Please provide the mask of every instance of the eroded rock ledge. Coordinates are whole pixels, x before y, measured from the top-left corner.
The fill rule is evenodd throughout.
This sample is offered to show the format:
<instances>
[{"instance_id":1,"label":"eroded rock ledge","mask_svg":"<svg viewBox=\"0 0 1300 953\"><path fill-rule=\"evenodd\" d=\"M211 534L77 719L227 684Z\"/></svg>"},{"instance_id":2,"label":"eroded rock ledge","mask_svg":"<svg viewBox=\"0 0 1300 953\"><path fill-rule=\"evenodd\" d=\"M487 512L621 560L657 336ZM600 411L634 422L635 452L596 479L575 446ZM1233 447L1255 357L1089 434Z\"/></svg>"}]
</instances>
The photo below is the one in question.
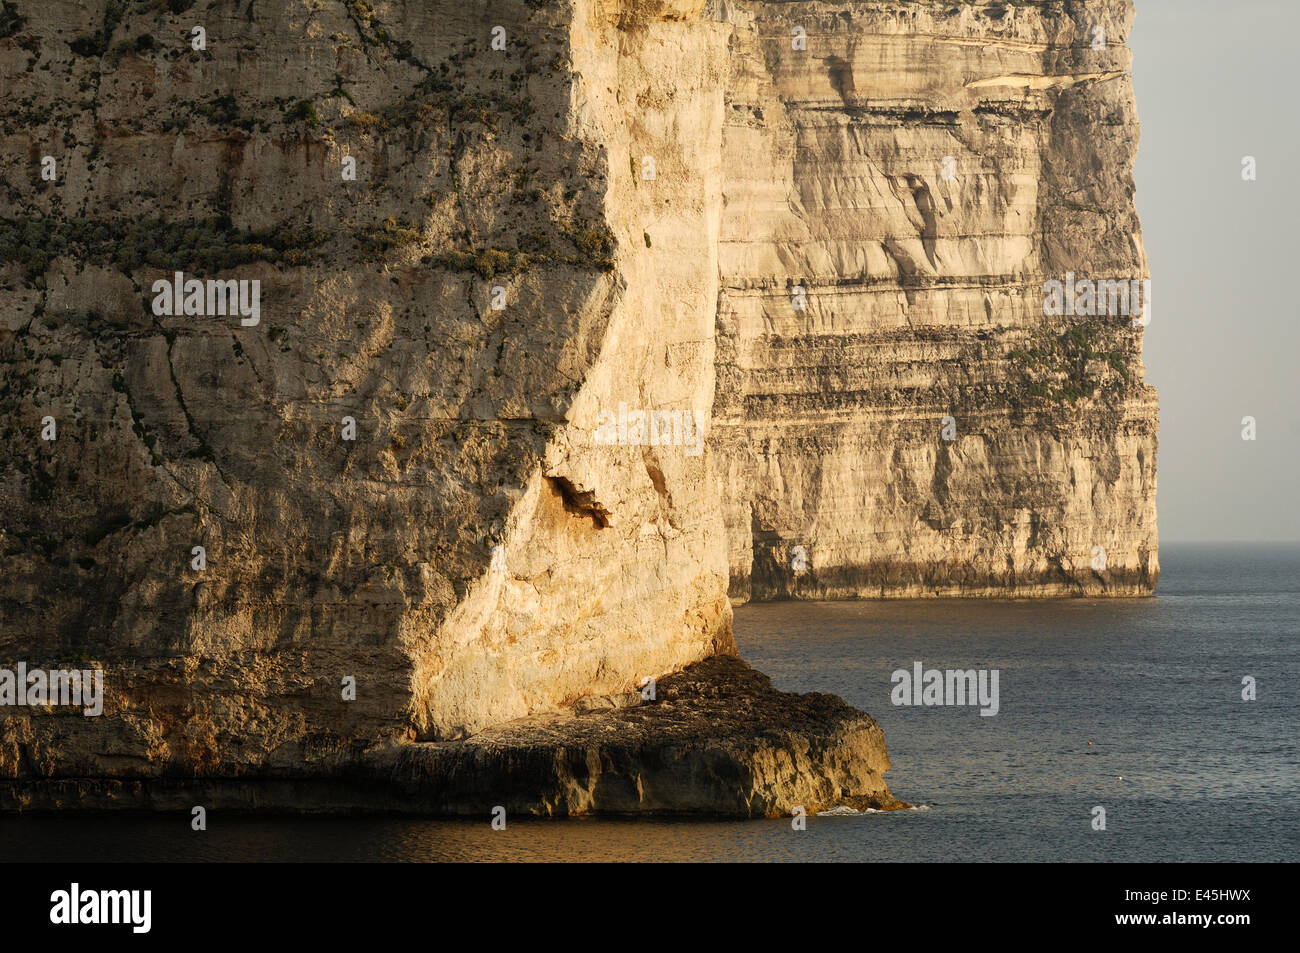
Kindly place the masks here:
<instances>
[{"instance_id":1,"label":"eroded rock ledge","mask_svg":"<svg viewBox=\"0 0 1300 953\"><path fill-rule=\"evenodd\" d=\"M459 742L417 743L379 748L331 776L309 781L281 778L54 779L0 787L0 810L23 811L123 809L188 810L195 802L217 810L318 812L371 811L488 817L495 806L504 806L510 815L570 816L584 814L707 814L742 817L783 816L799 805L811 813L843 804L858 809L907 808L888 791L882 774L890 768L883 733L873 718L832 695L783 693L773 688L769 678L733 656L706 659L660 681L655 700L625 707L626 699L610 699L608 708L571 709L502 724Z\"/></svg>"}]
</instances>

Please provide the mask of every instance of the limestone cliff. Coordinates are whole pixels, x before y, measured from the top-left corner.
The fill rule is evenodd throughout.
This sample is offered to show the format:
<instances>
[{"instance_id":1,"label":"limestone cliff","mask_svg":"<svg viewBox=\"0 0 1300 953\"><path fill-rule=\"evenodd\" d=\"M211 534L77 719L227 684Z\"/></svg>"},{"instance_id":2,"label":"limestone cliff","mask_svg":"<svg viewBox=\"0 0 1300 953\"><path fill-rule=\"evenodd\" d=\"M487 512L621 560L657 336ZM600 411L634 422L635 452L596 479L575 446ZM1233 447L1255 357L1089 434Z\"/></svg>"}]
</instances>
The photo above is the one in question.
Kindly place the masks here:
<instances>
[{"instance_id":1,"label":"limestone cliff","mask_svg":"<svg viewBox=\"0 0 1300 953\"><path fill-rule=\"evenodd\" d=\"M0 658L102 663L110 675L105 715L6 716L0 766L4 774L298 771L385 740L452 739L587 695L625 691L702 658L732 651L725 546L710 457L681 447L595 445L597 415L620 404L704 412L711 406L725 29L651 19L635 25L604 4L427 2L99 3L9 6L0 52L4 86L2 356L4 419ZM260 281L260 324L227 315L157 315L153 282L192 277ZM627 169L629 148L658 150L669 189L638 191ZM356 679L356 700L343 700L342 679ZM48 416L58 438L40 439Z\"/></svg>"},{"instance_id":2,"label":"limestone cliff","mask_svg":"<svg viewBox=\"0 0 1300 953\"><path fill-rule=\"evenodd\" d=\"M1141 281L1148 278L1130 176L1139 136L1125 41L1134 15L1131 2L720 2L714 12L733 26L724 161L714 445L724 480L732 597L1148 595L1158 579L1155 513L1156 400L1140 359L1142 329L1153 315L1045 316L1045 281Z\"/></svg>"},{"instance_id":3,"label":"limestone cliff","mask_svg":"<svg viewBox=\"0 0 1300 953\"><path fill-rule=\"evenodd\" d=\"M1145 276L1128 175L1137 134L1122 45L1129 3L739 3L698 0L506 0L488 5L327 0L92 0L0 5L0 408L0 664L103 667L106 711L6 709L0 722L0 805L90 803L154 780L380 776L439 789L414 803L476 811L491 793L466 765L505 779L514 765L552 764L552 791L513 808L547 813L596 809L691 809L759 813L853 801L890 807L883 738L865 714L779 694L710 660L656 713L570 722L577 701L633 697L641 683L734 651L728 595L745 596L1141 592L1154 585L1154 395L1141 381L1140 333L1107 321L1048 322L1040 313L1044 275ZM708 741L717 696L748 714L722 747ZM258 297L257 314L225 307L219 281ZM640 756L661 766L656 788L641 788ZM1107 547L1109 568L1083 571L1092 545ZM1084 48L1094 20L1109 31L1105 50ZM956 418L955 441L940 436L941 417ZM948 154L957 178L937 180Z\"/></svg>"}]
</instances>

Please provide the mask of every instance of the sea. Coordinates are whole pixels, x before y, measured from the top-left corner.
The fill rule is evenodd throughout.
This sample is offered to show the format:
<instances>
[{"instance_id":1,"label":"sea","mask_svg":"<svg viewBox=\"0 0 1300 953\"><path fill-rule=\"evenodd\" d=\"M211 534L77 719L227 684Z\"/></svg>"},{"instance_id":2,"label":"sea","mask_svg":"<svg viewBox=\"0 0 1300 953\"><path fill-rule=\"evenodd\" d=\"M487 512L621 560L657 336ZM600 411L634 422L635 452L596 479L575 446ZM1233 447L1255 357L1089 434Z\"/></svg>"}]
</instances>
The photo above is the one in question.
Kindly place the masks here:
<instances>
[{"instance_id":1,"label":"sea","mask_svg":"<svg viewBox=\"0 0 1300 953\"><path fill-rule=\"evenodd\" d=\"M298 817L209 814L207 831L191 831L188 815L105 814L0 816L0 861L452 861L993 862L1295 862L1300 851L1300 545L1166 545L1161 548L1162 577L1156 597L1132 600L783 602L740 606L734 627L741 654L785 691L834 693L874 715L884 730L893 766L886 779L894 795L916 806L908 811L811 815L799 826L790 818L739 821L638 818L508 819L505 830L493 830L488 818L447 820L384 816ZM911 672L919 661L925 669L998 671L998 711L984 716L977 705L895 705L895 671Z\"/></svg>"}]
</instances>

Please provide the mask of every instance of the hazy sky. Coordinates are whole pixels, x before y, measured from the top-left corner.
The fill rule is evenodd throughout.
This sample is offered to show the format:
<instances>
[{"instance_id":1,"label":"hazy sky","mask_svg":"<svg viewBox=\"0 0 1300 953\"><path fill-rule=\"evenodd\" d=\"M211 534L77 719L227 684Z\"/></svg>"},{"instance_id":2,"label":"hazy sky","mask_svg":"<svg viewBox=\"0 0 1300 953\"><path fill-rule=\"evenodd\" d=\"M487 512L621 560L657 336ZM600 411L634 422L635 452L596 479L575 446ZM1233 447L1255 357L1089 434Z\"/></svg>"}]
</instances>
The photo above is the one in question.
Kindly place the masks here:
<instances>
[{"instance_id":1,"label":"hazy sky","mask_svg":"<svg viewBox=\"0 0 1300 953\"><path fill-rule=\"evenodd\" d=\"M1299 540L1300 516L1295 500L1300 464L1300 340L1298 312L1300 201L1291 171L1300 167L1300 111L1296 100L1297 40L1300 35L1300 0L1135 0L1137 19L1129 42L1134 54L1134 82L1142 135L1136 170L1137 202L1152 275L1152 321L1145 334L1144 356L1150 382L1159 390L1161 423L1158 463L1158 523L1161 540ZM1258 161L1258 181L1242 181L1241 158L1250 155ZM1257 440L1241 440L1241 420L1247 414L1257 419Z\"/></svg>"}]
</instances>

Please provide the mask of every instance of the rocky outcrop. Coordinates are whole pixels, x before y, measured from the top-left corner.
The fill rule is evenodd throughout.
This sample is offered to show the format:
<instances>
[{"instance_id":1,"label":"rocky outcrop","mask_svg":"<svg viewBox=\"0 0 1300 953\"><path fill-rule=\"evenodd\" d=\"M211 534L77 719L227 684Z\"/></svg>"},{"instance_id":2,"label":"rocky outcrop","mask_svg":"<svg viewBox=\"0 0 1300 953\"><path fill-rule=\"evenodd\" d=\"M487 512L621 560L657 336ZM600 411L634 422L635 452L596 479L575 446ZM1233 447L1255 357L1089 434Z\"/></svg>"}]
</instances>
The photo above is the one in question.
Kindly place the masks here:
<instances>
[{"instance_id":1,"label":"rocky outcrop","mask_svg":"<svg viewBox=\"0 0 1300 953\"><path fill-rule=\"evenodd\" d=\"M888 810L908 807L889 793L881 775L890 767L882 733L874 720L831 695L792 695L774 690L768 679L735 657L718 657L695 664L657 684L654 699L595 699L586 708L527 718L495 726L463 741L396 745L372 749L360 763L341 763L308 786L271 774L252 782L235 779L153 780L63 779L0 787L0 810L57 810L71 805L99 809L142 805L154 810L189 810L197 796L211 809L328 812L361 808L391 812L489 817L497 807L512 815L569 816L587 814L706 814L747 817L780 816L847 806L860 810Z\"/></svg>"},{"instance_id":2,"label":"rocky outcrop","mask_svg":"<svg viewBox=\"0 0 1300 953\"><path fill-rule=\"evenodd\" d=\"M1143 595L1153 591L1158 575L1155 511L1156 401L1140 360L1142 330L1129 316L1044 315L1044 282L1068 279L1140 281L1148 277L1130 176L1139 137L1125 42L1134 14L1129 0L1076 3L910 2L838 3L725 0L713 9L734 28L724 144L724 194L714 444L724 479L732 599L954 596Z\"/></svg>"}]
</instances>

